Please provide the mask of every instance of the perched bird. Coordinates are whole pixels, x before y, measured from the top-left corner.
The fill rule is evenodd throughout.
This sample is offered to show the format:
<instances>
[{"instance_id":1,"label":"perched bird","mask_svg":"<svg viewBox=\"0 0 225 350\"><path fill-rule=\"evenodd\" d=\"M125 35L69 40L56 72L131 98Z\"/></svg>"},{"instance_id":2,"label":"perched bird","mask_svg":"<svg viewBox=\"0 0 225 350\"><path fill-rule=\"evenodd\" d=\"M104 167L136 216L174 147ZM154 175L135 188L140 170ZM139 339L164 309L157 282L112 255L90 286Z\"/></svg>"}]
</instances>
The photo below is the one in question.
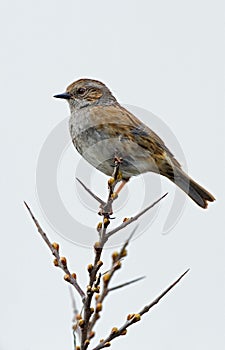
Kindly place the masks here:
<instances>
[{"instance_id":1,"label":"perched bird","mask_svg":"<svg viewBox=\"0 0 225 350\"><path fill-rule=\"evenodd\" d=\"M73 144L81 155L92 165L99 170L107 175L112 176L114 157L122 158L120 169L122 176L122 183L124 184L132 177L147 172L153 172L158 173L166 177L178 186L195 202L202 208L206 208L208 203L216 200L210 193L194 181L182 170L181 166L159 136L130 112L121 106L106 85L99 81L90 79L81 79L74 82L68 86L65 93L55 95L54 97L68 100L71 113L69 124L70 132Z\"/></svg>"}]
</instances>

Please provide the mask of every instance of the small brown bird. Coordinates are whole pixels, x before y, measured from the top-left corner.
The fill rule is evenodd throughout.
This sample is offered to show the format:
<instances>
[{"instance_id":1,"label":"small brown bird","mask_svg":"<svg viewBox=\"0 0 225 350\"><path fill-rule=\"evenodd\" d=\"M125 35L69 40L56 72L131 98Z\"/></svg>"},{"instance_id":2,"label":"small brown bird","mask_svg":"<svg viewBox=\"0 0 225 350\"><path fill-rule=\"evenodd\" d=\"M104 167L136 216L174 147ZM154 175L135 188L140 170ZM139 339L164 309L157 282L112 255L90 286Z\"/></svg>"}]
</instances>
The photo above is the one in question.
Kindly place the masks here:
<instances>
[{"instance_id":1,"label":"small brown bird","mask_svg":"<svg viewBox=\"0 0 225 350\"><path fill-rule=\"evenodd\" d=\"M131 176L135 176L147 172L153 172L158 173L166 177L172 181L178 186L195 202L202 208L206 208L208 203L216 200L211 194L188 176L181 168L181 166L159 136L137 118L130 112L121 106L106 85L99 81L88 79L80 79L69 85L64 93L53 96L57 98L66 99L69 103L71 114L69 124L72 141L79 153L93 166L107 175L111 176L113 169L112 167L115 157L123 159L120 168L122 175L122 187L128 181Z\"/></svg>"}]
</instances>

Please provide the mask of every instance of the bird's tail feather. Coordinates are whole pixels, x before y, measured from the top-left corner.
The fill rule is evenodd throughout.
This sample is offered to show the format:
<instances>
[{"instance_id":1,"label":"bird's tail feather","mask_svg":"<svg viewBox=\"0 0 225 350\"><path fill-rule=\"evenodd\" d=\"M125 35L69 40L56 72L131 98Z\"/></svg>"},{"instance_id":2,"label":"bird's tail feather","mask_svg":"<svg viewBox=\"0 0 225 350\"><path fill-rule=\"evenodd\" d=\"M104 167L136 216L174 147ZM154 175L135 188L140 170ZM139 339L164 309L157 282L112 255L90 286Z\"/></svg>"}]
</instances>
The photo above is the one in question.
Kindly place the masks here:
<instances>
[{"instance_id":1,"label":"bird's tail feather","mask_svg":"<svg viewBox=\"0 0 225 350\"><path fill-rule=\"evenodd\" d=\"M201 207L203 208L207 208L208 202L212 202L215 200L214 196L193 180L184 172L180 169L176 168L173 178L169 178L178 186L186 193L187 193L190 198L197 204Z\"/></svg>"}]
</instances>

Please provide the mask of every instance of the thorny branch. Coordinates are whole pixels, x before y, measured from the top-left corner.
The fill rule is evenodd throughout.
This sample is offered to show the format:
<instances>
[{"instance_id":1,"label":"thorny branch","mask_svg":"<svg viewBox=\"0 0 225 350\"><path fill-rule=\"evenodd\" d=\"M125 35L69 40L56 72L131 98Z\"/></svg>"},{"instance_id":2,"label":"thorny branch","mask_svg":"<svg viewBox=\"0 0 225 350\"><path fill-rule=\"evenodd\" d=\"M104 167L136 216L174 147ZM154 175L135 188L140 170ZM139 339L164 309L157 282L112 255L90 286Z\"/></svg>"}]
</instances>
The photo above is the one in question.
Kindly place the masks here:
<instances>
[{"instance_id":1,"label":"thorny branch","mask_svg":"<svg viewBox=\"0 0 225 350\"><path fill-rule=\"evenodd\" d=\"M119 170L122 159L115 157L114 166L113 177L109 179L108 183L109 191L107 202L105 202L95 194L79 179L76 179L81 185L100 205L100 210L99 214L103 217L102 222L98 223L97 230L99 235L99 239L94 245L94 251L95 255L93 264L88 265L89 280L86 292L83 291L77 282L75 273L71 273L68 268L66 258L60 256L58 243L51 243L46 234L41 227L28 205L24 202L27 209L41 236L48 246L55 258L54 265L60 267L65 273L64 279L74 287L81 297L83 304L82 311L78 313L72 291L71 294L73 306L74 318L73 332L74 340L74 349L79 350L86 350L95 334L93 329L97 321L100 317L100 313L102 309L102 305L107 295L112 291L126 286L141 280L145 277L140 277L110 288L109 285L115 272L120 269L122 259L126 257L127 253L126 249L137 228L133 230L130 236L125 242L120 251L112 253L112 262L111 267L104 275L99 272L103 264L101 257L103 249L109 238L141 217L145 213L152 208L167 195L167 193L139 213L133 217L124 220L122 224L108 232L107 229L110 223L113 202L117 197L117 193L113 192L118 182L122 180L122 175ZM127 321L118 329L114 327L109 336L100 342L93 350L98 350L110 346L110 341L119 336L125 335L129 326L140 320L141 316L147 312L163 298L181 279L188 271L183 274L160 295L153 302L146 306L137 314L128 315ZM77 346L76 332L79 336L81 346ZM95 308L92 307L92 303L94 294L96 299ZM101 282L103 284L101 292L100 287Z\"/></svg>"},{"instance_id":2,"label":"thorny branch","mask_svg":"<svg viewBox=\"0 0 225 350\"><path fill-rule=\"evenodd\" d=\"M55 258L54 263L54 265L59 267L63 270L65 274L64 279L72 285L77 291L80 295L83 302L85 299L85 294L79 285L76 280L76 276L75 274L70 272L67 265L67 261L65 257L60 257L59 250L59 245L56 243L51 243L46 234L42 229L39 223L33 214L26 202L24 202L25 205L31 217L37 228L39 233L50 249L52 253Z\"/></svg>"},{"instance_id":3,"label":"thorny branch","mask_svg":"<svg viewBox=\"0 0 225 350\"><path fill-rule=\"evenodd\" d=\"M91 350L99 350L103 348L108 347L112 344L109 343L115 338L126 334L127 332L127 328L131 326L133 324L141 320L141 316L146 313L162 299L186 274L190 270L188 269L173 283L156 298L148 305L143 308L139 313L135 314L130 314L127 316L127 320L119 329L115 327L113 328L112 329L110 335L99 343L99 345L98 345Z\"/></svg>"},{"instance_id":4,"label":"thorny branch","mask_svg":"<svg viewBox=\"0 0 225 350\"><path fill-rule=\"evenodd\" d=\"M76 177L76 179L87 192L97 201L102 205L103 205L107 204L102 200L89 189L80 179Z\"/></svg>"},{"instance_id":5,"label":"thorny branch","mask_svg":"<svg viewBox=\"0 0 225 350\"><path fill-rule=\"evenodd\" d=\"M168 193L165 193L164 195L150 205L144 209L139 213L133 217L130 218L125 221L120 225L114 229L108 232L106 235L105 239L107 240L113 235L119 231L126 227L130 224L138 219L144 214L151 209L157 204L164 198L166 197Z\"/></svg>"},{"instance_id":6,"label":"thorny branch","mask_svg":"<svg viewBox=\"0 0 225 350\"><path fill-rule=\"evenodd\" d=\"M103 277L103 289L101 293L96 295L96 306L95 311L89 325L88 330L90 332L92 331L94 326L96 322L100 317L101 306L106 296L108 295L109 291L109 284L114 274L121 266L121 259L127 255L126 247L127 247L137 228L137 226L132 232L129 238L126 240L119 253L115 252L112 255L112 265L110 269Z\"/></svg>"},{"instance_id":7,"label":"thorny branch","mask_svg":"<svg viewBox=\"0 0 225 350\"><path fill-rule=\"evenodd\" d=\"M102 222L98 224L97 229L99 233L99 241L94 244L95 256L94 263L89 265L88 269L89 275L89 283L87 289L87 296L84 303L83 319L78 322L81 328L81 350L86 350L90 343L90 333L92 337L92 333L93 328L96 322L99 317L99 313L102 309L102 303L108 292L108 285L115 271L120 268L121 264L120 260L122 256L126 256L125 249L134 233L134 231L130 238L126 241L119 254L113 262L112 268L108 274L104 276L103 281L104 284L102 293L100 298L97 302L95 310L91 307L92 300L95 293L99 294L100 288L100 283L93 284L97 279L97 274L103 263L100 259L105 244L110 237L123 228L127 226L137 219L153 207L167 195L162 196L161 198L132 218L125 221L121 225L107 233L107 228L110 223L110 216L112 213L112 204L115 199L113 195L115 186L122 179L119 169L121 161L116 158L113 176L108 182L109 194L107 202L103 205L101 203L101 214L103 218ZM89 189L79 181L93 198L99 198ZM91 319L93 311L94 313L92 320Z\"/></svg>"}]
</instances>

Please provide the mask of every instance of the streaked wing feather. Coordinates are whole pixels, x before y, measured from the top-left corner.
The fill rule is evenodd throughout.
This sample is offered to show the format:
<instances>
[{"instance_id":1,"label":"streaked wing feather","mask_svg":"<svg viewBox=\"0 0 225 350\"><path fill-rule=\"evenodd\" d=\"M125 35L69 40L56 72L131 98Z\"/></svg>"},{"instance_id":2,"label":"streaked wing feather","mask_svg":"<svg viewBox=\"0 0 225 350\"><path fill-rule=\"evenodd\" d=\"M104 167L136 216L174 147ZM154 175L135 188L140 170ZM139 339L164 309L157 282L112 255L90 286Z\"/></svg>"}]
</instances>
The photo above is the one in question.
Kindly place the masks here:
<instances>
[{"instance_id":1,"label":"streaked wing feather","mask_svg":"<svg viewBox=\"0 0 225 350\"><path fill-rule=\"evenodd\" d=\"M106 106L97 106L92 108L91 112L91 116L96 127L102 130L104 129L106 133L110 134L110 137L115 137L120 136L124 138L127 138L135 142L141 147L149 151L151 155L156 154L160 159L165 158L165 153L170 160L174 166L181 167L178 161L174 157L171 151L167 148L165 144L159 136L130 112L118 104L114 105Z\"/></svg>"}]
</instances>

